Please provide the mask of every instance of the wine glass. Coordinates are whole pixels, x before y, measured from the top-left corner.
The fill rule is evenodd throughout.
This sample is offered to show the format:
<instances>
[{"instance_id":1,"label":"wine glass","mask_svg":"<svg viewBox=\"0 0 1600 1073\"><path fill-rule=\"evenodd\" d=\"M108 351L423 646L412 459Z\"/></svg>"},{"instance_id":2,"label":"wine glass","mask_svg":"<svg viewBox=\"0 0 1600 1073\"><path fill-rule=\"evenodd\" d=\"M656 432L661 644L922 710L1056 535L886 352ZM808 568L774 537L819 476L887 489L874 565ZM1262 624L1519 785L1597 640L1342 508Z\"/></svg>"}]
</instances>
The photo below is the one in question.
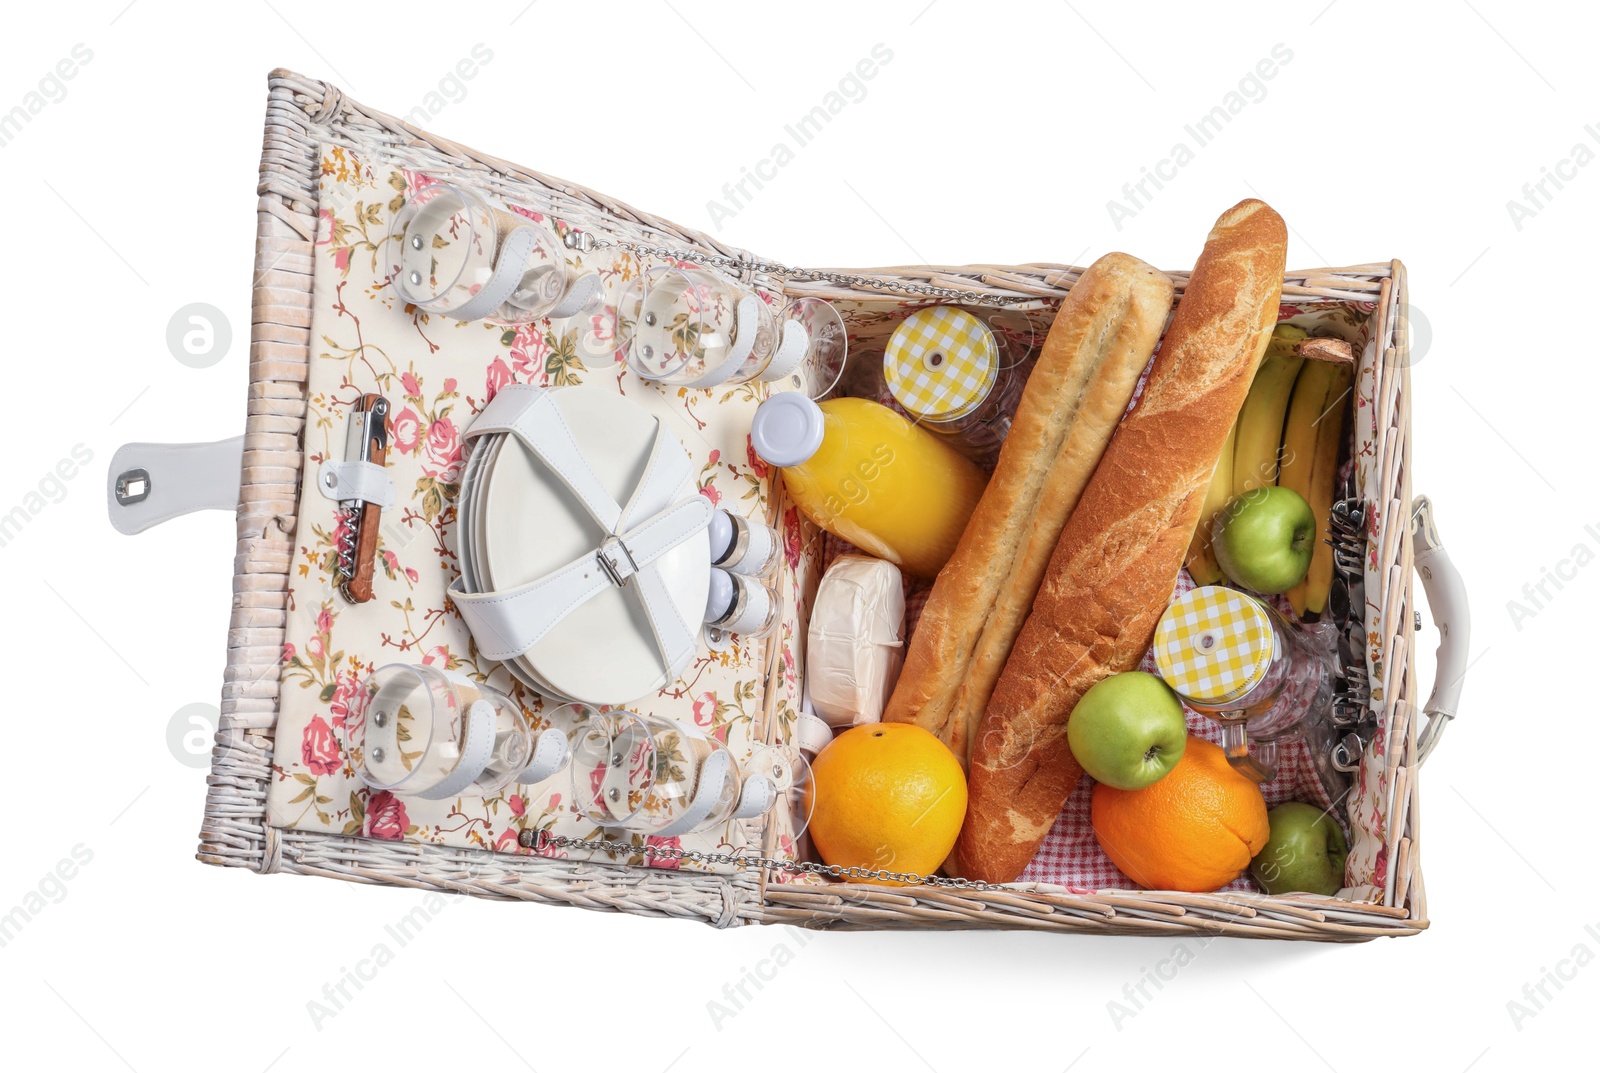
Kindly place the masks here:
<instances>
[{"instance_id":1,"label":"wine glass","mask_svg":"<svg viewBox=\"0 0 1600 1073\"><path fill-rule=\"evenodd\" d=\"M744 782L725 744L666 719L619 709L594 715L573 741L571 765L573 797L578 813L603 828L663 836L684 834L721 825L738 814Z\"/></svg>"},{"instance_id":2,"label":"wine glass","mask_svg":"<svg viewBox=\"0 0 1600 1073\"><path fill-rule=\"evenodd\" d=\"M578 813L602 828L665 837L688 834L782 809L789 836L798 839L810 817L810 767L799 750L784 746L760 746L742 768L723 742L663 718L622 710L593 714L574 738L571 765L573 797Z\"/></svg>"},{"instance_id":3,"label":"wine glass","mask_svg":"<svg viewBox=\"0 0 1600 1073\"><path fill-rule=\"evenodd\" d=\"M752 291L722 275L705 269L666 267L649 268L626 287L617 301L615 339L629 367L643 379L678 385L705 386L728 382L739 383L755 377L770 361L777 343L776 320L769 306Z\"/></svg>"},{"instance_id":4,"label":"wine glass","mask_svg":"<svg viewBox=\"0 0 1600 1073\"><path fill-rule=\"evenodd\" d=\"M799 356L785 376L771 377L774 381L787 379L787 383L776 386L803 391L812 401L820 401L831 393L842 377L848 354L847 333L841 316L832 304L820 298L804 297L792 301L778 314L785 331L785 348L797 351ZM788 342L791 334L799 335L794 343ZM782 367L780 360L775 360L773 365Z\"/></svg>"},{"instance_id":5,"label":"wine glass","mask_svg":"<svg viewBox=\"0 0 1600 1073\"><path fill-rule=\"evenodd\" d=\"M564 248L553 230L542 223L494 205L472 189L447 183L433 183L415 192L395 217L393 230L401 262L392 268L395 289L407 301L425 312L452 316L462 321L484 318L519 324L553 314L572 315L591 305L600 294L597 278L585 277L581 295L575 292L576 276L566 263ZM560 308L571 293L582 301L564 303L577 308Z\"/></svg>"},{"instance_id":6,"label":"wine glass","mask_svg":"<svg viewBox=\"0 0 1600 1073\"><path fill-rule=\"evenodd\" d=\"M754 290L720 273L700 268L665 266L647 270L629 284L619 297L614 314L614 338L627 366L644 380L698 388L759 380L805 390L815 399L831 390L842 371L847 348L843 323L836 310L822 299L799 299L776 311Z\"/></svg>"},{"instance_id":7,"label":"wine glass","mask_svg":"<svg viewBox=\"0 0 1600 1073\"><path fill-rule=\"evenodd\" d=\"M770 744L757 748L741 767L750 781L763 780L770 788L771 800L767 808L781 823L780 832L797 841L809 826L814 803L811 782L811 766L798 744Z\"/></svg>"},{"instance_id":8,"label":"wine glass","mask_svg":"<svg viewBox=\"0 0 1600 1073\"><path fill-rule=\"evenodd\" d=\"M492 796L511 783L529 764L534 741L518 703L502 692L433 666L395 663L376 668L362 685L366 698L365 717L347 731L347 746L357 778L370 788L432 800L466 796Z\"/></svg>"}]
</instances>

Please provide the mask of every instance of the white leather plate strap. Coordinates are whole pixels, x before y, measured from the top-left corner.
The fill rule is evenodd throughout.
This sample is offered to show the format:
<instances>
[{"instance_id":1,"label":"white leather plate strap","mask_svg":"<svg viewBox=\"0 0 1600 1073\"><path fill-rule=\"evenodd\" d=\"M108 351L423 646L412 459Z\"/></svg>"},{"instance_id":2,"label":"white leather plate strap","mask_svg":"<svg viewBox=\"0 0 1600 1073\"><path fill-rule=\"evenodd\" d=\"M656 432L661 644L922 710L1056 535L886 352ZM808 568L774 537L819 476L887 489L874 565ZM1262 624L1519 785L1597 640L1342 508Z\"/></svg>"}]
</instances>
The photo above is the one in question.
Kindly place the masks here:
<instances>
[{"instance_id":1,"label":"white leather plate strap","mask_svg":"<svg viewBox=\"0 0 1600 1073\"><path fill-rule=\"evenodd\" d=\"M664 655L675 668L683 645L667 650L664 643L681 633L689 638L687 646L692 657L693 637L666 599L658 571L651 568L656 559L700 531L708 523L711 505L704 497L696 496L649 518L640 527L606 539L602 546L558 570L516 588L488 593L466 593L459 578L449 592L481 649L489 658L504 661L522 654L538 642L572 610L613 583L613 572L620 582L636 581Z\"/></svg>"},{"instance_id":2,"label":"white leather plate strap","mask_svg":"<svg viewBox=\"0 0 1600 1073\"><path fill-rule=\"evenodd\" d=\"M638 528L648 516L658 513L673 502L680 487L692 476L693 466L688 456L666 431L664 425L656 419L656 432L644 472L621 511L616 526L623 529Z\"/></svg>"},{"instance_id":3,"label":"white leather plate strap","mask_svg":"<svg viewBox=\"0 0 1600 1073\"><path fill-rule=\"evenodd\" d=\"M244 436L214 442L181 444L130 443L120 446L111 458L107 478L107 508L111 524L121 533L133 535L178 516L205 509L236 510L239 502Z\"/></svg>"},{"instance_id":4,"label":"white leather plate strap","mask_svg":"<svg viewBox=\"0 0 1600 1073\"><path fill-rule=\"evenodd\" d=\"M538 239L538 231L531 227L518 227L506 236L497 255L494 271L490 278L467 303L447 315L461 321L477 320L492 314L513 294L524 275L528 259Z\"/></svg>"},{"instance_id":5,"label":"white leather plate strap","mask_svg":"<svg viewBox=\"0 0 1600 1073\"><path fill-rule=\"evenodd\" d=\"M492 755L496 714L493 704L485 700L476 700L466 712L466 731L464 743L459 761L446 778L429 790L415 795L426 800L446 800L455 798L474 783L487 767Z\"/></svg>"},{"instance_id":6,"label":"white leather plate strap","mask_svg":"<svg viewBox=\"0 0 1600 1073\"><path fill-rule=\"evenodd\" d=\"M376 504L385 509L392 507L397 497L396 488L392 478L384 467L368 461L326 459L319 465L317 487L326 498L337 501L357 500Z\"/></svg>"},{"instance_id":7,"label":"white leather plate strap","mask_svg":"<svg viewBox=\"0 0 1600 1073\"><path fill-rule=\"evenodd\" d=\"M531 385L513 384L502 388L467 429L464 435L469 440L495 432L516 435L581 500L593 518L608 532L614 532L621 517L621 510L587 464L549 392Z\"/></svg>"},{"instance_id":8,"label":"white leather plate strap","mask_svg":"<svg viewBox=\"0 0 1600 1073\"><path fill-rule=\"evenodd\" d=\"M574 494L609 535L596 550L562 568L512 590L468 594L458 578L450 593L479 646L491 659L508 660L525 652L579 605L611 584L635 584L667 668L675 674L694 656L696 632L677 612L654 560L706 528L713 509L708 499L697 495L674 505L672 501L688 474L689 461L659 421L647 468L624 508L618 506L590 469L548 392L528 385L511 385L501 390L467 431L468 439L496 432L517 436Z\"/></svg>"},{"instance_id":9,"label":"white leather plate strap","mask_svg":"<svg viewBox=\"0 0 1600 1073\"><path fill-rule=\"evenodd\" d=\"M683 516L667 526L660 526L648 515L673 499L692 474L692 462L657 419L655 440L643 475L623 510L619 525L624 531L625 557L641 567L634 580L658 646L670 671L675 674L693 659L701 623L687 623L678 612L661 571L642 567L708 526L714 509L707 498L697 494L666 512L683 511ZM664 544L659 551L651 551L652 544Z\"/></svg>"}]
</instances>

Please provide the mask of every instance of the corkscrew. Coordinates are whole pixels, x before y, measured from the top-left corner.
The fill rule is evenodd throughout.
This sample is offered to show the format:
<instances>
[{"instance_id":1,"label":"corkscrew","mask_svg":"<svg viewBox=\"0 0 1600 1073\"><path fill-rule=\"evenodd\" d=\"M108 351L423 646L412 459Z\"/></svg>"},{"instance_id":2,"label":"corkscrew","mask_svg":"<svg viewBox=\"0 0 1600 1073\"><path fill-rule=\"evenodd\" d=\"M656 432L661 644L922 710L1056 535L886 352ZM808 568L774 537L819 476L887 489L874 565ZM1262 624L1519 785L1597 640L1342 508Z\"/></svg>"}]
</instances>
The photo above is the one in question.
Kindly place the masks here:
<instances>
[{"instance_id":1,"label":"corkscrew","mask_svg":"<svg viewBox=\"0 0 1600 1073\"><path fill-rule=\"evenodd\" d=\"M379 516L383 505L356 482L349 480L351 470L325 467L322 474L326 491L337 496L343 518L335 539L336 575L341 594L352 603L361 603L371 599ZM390 406L383 396L369 392L358 399L349 413L344 458L345 463L368 463L379 468L385 464L387 449L386 417Z\"/></svg>"}]
</instances>

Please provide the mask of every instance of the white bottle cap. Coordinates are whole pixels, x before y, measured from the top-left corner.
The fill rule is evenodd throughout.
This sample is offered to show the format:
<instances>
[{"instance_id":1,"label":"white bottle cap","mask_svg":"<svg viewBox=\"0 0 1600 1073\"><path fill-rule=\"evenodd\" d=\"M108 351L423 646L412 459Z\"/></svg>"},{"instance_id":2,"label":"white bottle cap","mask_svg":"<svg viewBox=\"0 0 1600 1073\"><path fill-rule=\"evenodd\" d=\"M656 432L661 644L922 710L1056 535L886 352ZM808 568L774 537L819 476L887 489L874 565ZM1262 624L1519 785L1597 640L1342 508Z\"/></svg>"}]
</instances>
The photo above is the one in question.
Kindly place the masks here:
<instances>
[{"instance_id":1,"label":"white bottle cap","mask_svg":"<svg viewBox=\"0 0 1600 1073\"><path fill-rule=\"evenodd\" d=\"M780 467L798 465L810 459L821 446L824 429L823 414L818 405L800 392L786 391L773 396L759 406L752 420L751 439L754 450L767 463Z\"/></svg>"}]
</instances>

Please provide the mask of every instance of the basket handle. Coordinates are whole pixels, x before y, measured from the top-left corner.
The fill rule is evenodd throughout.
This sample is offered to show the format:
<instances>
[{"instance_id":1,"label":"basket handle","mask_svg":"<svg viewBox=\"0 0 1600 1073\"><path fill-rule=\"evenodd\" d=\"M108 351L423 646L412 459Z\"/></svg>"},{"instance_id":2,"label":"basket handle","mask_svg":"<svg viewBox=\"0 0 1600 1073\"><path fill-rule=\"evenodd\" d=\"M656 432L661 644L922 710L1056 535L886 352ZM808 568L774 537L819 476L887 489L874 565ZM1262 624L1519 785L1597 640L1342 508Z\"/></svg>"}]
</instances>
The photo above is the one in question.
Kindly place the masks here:
<instances>
[{"instance_id":1,"label":"basket handle","mask_svg":"<svg viewBox=\"0 0 1600 1073\"><path fill-rule=\"evenodd\" d=\"M1427 722L1418 737L1417 767L1421 766L1437 745L1446 726L1456 715L1468 662L1470 635L1470 618L1467 594L1463 578L1452 562L1440 538L1433 516L1431 501L1423 494L1413 500L1411 524L1415 552L1414 565L1422 581L1431 615L1440 634L1433 690L1424 707Z\"/></svg>"}]
</instances>

